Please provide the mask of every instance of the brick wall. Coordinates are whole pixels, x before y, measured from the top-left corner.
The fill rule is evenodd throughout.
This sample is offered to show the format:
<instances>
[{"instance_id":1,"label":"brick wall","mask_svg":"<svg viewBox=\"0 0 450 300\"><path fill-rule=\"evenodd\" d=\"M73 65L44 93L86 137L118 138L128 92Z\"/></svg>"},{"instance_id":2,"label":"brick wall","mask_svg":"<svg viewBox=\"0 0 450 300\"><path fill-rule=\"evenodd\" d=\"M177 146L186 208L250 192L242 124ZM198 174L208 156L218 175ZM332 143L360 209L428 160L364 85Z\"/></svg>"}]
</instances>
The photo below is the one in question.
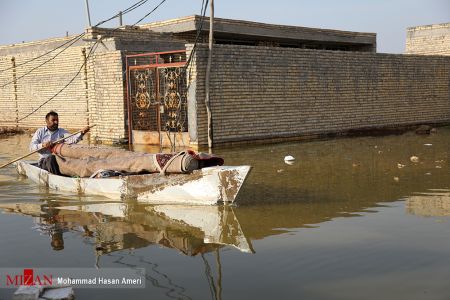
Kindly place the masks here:
<instances>
[{"instance_id":1,"label":"brick wall","mask_svg":"<svg viewBox=\"0 0 450 300\"><path fill-rule=\"evenodd\" d=\"M96 27L91 27L86 30L87 37L97 39L99 34L102 38L109 37L113 37L117 38L121 40L142 41L147 41L164 40L168 42L173 42L172 34L168 33L161 33L153 32L145 29L141 29L138 27L127 26L120 28L116 29L112 29Z\"/></svg>"},{"instance_id":2,"label":"brick wall","mask_svg":"<svg viewBox=\"0 0 450 300\"><path fill-rule=\"evenodd\" d=\"M450 23L444 23L442 24L438 24L422 26L412 27L407 29L406 49L405 53L408 54L437 55L450 55Z\"/></svg>"},{"instance_id":3,"label":"brick wall","mask_svg":"<svg viewBox=\"0 0 450 300\"><path fill-rule=\"evenodd\" d=\"M154 33L143 29L127 28L116 30L97 28L88 28L86 38L101 36L110 38L103 39L89 57L92 42L79 41L53 59L44 63L61 50L56 51L37 59L37 57L55 48L74 37L58 38L5 46L0 46L0 86L8 84L0 89L0 126L18 126L24 128L34 128L45 126L44 115L52 109L60 114L60 126L69 129L79 129L89 124L98 124L91 132L92 141L111 142L127 137L126 116L126 97L124 67L124 57L127 53L164 51L184 49L184 43L170 38L169 34ZM73 79L69 86L53 99L45 103ZM20 64L32 59L36 59L22 66ZM20 77L35 68L32 72L24 77ZM27 117L35 109L39 110ZM83 66L86 58L88 62Z\"/></svg>"},{"instance_id":4,"label":"brick wall","mask_svg":"<svg viewBox=\"0 0 450 300\"><path fill-rule=\"evenodd\" d=\"M50 110L54 110L60 113L61 127L76 128L83 126L86 122L87 102L85 92L85 79L83 69L76 77L72 83L55 98L44 104L49 99L59 92L77 73L82 67L84 60L83 52L84 46L75 46L68 49L58 56L41 67L37 68L52 56L45 56L21 66L21 64L48 51L37 47L33 51L19 52L15 55L1 56L0 61L0 70L12 66L13 58L17 67L0 73L0 86L13 81L15 72L16 83L0 88L0 105L1 111L0 124L10 125L16 125L33 128L43 126L45 114ZM27 117L34 109L40 109L28 117ZM15 120L25 118L17 123ZM27 73L34 68L36 69L28 74Z\"/></svg>"},{"instance_id":5,"label":"brick wall","mask_svg":"<svg viewBox=\"0 0 450 300\"><path fill-rule=\"evenodd\" d=\"M449 95L450 57L439 56L400 55L265 47L255 47L231 45L215 45L211 81L211 101L213 116L213 136L215 144L239 141L303 136L368 128L425 123L449 122L450 118ZM17 65L48 51L36 43L17 46L18 53L0 46L0 70L12 67L12 57L17 67L0 73L0 86L16 78L18 82L0 89L0 126L17 124L16 120L24 117L54 95L82 69L71 85L55 98L41 107L37 112L18 123L20 127L39 127L44 125L44 115L52 108L60 113L62 127L78 129L89 123L99 124L92 132L92 138L101 141L112 141L126 137L126 112L123 67L123 51L110 48L97 51L89 58L85 67L81 68L90 44L76 45L71 47L58 57L21 79L19 77L49 57L38 59L22 67ZM200 43L189 74L190 85L188 98L189 132L192 144L207 144L206 110L204 104L204 80L207 57L207 46ZM193 45L186 45L189 52Z\"/></svg>"},{"instance_id":6,"label":"brick wall","mask_svg":"<svg viewBox=\"0 0 450 300\"><path fill-rule=\"evenodd\" d=\"M20 64L35 58L55 48L73 37L51 39L6 46L0 46L0 70L12 68L0 73L0 85L8 84L0 89L0 126L18 126L24 128L34 128L45 126L44 116L49 110L56 110L60 116L60 126L72 130L79 129L89 124L98 124L91 132L92 141L105 142L111 142L127 137L126 118L126 97L124 85L125 78L123 72L125 51L115 50L118 43L133 51L134 43L140 41L146 45L141 50L148 52L184 48L184 44L171 40L165 39L163 34L132 30L119 30L113 33L119 36L127 36L126 40L117 40L110 38L102 41L90 57L88 57L92 43L80 41L60 54L54 59L47 62L53 55L57 54L60 50L51 53L22 66ZM111 34L112 30L94 29L88 30L88 37L99 34L105 36ZM78 72L71 84L53 99L45 103L71 81ZM31 73L22 78L19 77L33 69ZM83 65L88 56L87 65ZM36 109L39 110L26 117ZM16 85L12 82L16 78ZM131 43L122 44L127 41Z\"/></svg>"},{"instance_id":7,"label":"brick wall","mask_svg":"<svg viewBox=\"0 0 450 300\"><path fill-rule=\"evenodd\" d=\"M0 89L0 126L18 126L24 128L37 128L45 125L44 116L50 109L59 112L61 127L74 130L82 128L88 124L98 124L92 131L91 138L96 141L104 141L109 142L125 137L126 133L125 122L125 97L123 68L121 51L96 51L89 57L90 45L70 47L54 59L38 67L52 56L47 55L22 66L19 65L48 51L48 49L36 43L34 47L27 45L28 51L17 51L16 55L0 56L0 70L13 67L13 59L17 67L0 73L0 86L10 82L16 78L16 84L10 84ZM74 78L73 82L52 100L47 101L59 91ZM36 67L36 69L22 78L19 77ZM35 109L39 110L27 117ZM87 57L87 63L83 65Z\"/></svg>"},{"instance_id":8,"label":"brick wall","mask_svg":"<svg viewBox=\"0 0 450 300\"><path fill-rule=\"evenodd\" d=\"M215 45L211 78L211 102L213 118L213 138L215 144L229 142L309 135L410 124L450 122L450 58L350 52L225 45ZM196 80L194 80L197 119L195 124L189 124L197 127L197 140L192 140L194 144L207 145L207 121L204 100L204 80L207 58L207 45L201 43L196 53Z\"/></svg>"},{"instance_id":9,"label":"brick wall","mask_svg":"<svg viewBox=\"0 0 450 300\"><path fill-rule=\"evenodd\" d=\"M88 66L89 102L89 112L91 124L98 124L93 128L91 136L96 142L111 142L126 137L127 133L125 128L126 104L124 100L126 96L126 92L124 84L125 78L123 71L122 56L121 51L111 51L94 54Z\"/></svg>"},{"instance_id":10,"label":"brick wall","mask_svg":"<svg viewBox=\"0 0 450 300\"><path fill-rule=\"evenodd\" d=\"M0 88L0 106L1 104L0 123L2 124L11 126L16 125L17 113L17 101L15 100L17 96L15 84L10 84ZM13 67L13 57L9 56L0 57L0 87L7 83L13 81L15 74Z\"/></svg>"}]
</instances>

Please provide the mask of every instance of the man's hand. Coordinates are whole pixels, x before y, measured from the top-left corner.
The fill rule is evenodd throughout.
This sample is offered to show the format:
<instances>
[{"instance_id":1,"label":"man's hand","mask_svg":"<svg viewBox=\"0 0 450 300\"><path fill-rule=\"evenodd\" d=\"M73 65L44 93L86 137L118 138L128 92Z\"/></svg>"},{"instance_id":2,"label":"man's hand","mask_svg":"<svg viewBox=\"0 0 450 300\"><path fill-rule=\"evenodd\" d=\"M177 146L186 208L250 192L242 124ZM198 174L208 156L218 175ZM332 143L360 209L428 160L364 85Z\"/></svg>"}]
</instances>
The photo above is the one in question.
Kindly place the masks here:
<instances>
[{"instance_id":1,"label":"man's hand","mask_svg":"<svg viewBox=\"0 0 450 300\"><path fill-rule=\"evenodd\" d=\"M87 126L81 130L81 134L83 135L88 132L90 131L90 127L88 126Z\"/></svg>"},{"instance_id":2,"label":"man's hand","mask_svg":"<svg viewBox=\"0 0 450 300\"><path fill-rule=\"evenodd\" d=\"M49 141L42 143L42 148L51 148L54 144L53 142Z\"/></svg>"}]
</instances>

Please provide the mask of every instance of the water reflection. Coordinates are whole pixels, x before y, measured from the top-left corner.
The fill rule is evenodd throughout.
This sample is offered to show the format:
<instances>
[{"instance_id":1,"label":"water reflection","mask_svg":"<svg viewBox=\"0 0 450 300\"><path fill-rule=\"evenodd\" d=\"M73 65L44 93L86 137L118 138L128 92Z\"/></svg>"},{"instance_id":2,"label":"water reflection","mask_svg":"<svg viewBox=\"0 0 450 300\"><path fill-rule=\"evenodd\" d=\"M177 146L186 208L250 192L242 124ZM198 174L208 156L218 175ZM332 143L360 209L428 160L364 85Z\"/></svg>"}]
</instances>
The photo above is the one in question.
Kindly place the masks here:
<instances>
[{"instance_id":1,"label":"water reflection","mask_svg":"<svg viewBox=\"0 0 450 300\"><path fill-rule=\"evenodd\" d=\"M406 198L406 211L411 214L415 215L428 217L432 216L437 217L446 217L450 216L450 190L430 190L429 192L416 195Z\"/></svg>"},{"instance_id":2,"label":"water reflection","mask_svg":"<svg viewBox=\"0 0 450 300\"><path fill-rule=\"evenodd\" d=\"M224 206L211 206L207 207L176 205L153 206L137 204L138 203L108 202L70 205L66 202L45 201L44 203L0 203L0 209L8 213L15 213L33 217L35 224L34 229L43 234L48 234L51 238L50 244L53 250L64 250L64 240L63 235L65 231L79 232L81 237L89 237L97 256L125 249L135 249L155 245L176 249L186 255L193 256L213 251L224 246L231 246L248 253L254 252L249 242L243 233L232 207Z\"/></svg>"}]
</instances>

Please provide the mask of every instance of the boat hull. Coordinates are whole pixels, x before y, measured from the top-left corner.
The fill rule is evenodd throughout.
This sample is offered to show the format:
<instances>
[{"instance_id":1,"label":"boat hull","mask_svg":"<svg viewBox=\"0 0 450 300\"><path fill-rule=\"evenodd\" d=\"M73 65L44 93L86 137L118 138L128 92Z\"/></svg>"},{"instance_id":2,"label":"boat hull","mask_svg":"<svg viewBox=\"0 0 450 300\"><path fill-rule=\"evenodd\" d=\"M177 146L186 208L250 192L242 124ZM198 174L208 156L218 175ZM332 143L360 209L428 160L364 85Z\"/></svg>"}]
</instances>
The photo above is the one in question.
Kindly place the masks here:
<instances>
[{"instance_id":1,"label":"boat hull","mask_svg":"<svg viewBox=\"0 0 450 300\"><path fill-rule=\"evenodd\" d=\"M202 204L233 203L251 168L250 166L221 166L205 168L193 172L189 174L173 174L169 175L153 174L134 175L105 178L75 178L55 175L37 167L35 162L25 161L18 161L16 165L18 173L26 176L33 181L54 190L89 195L98 195L107 197L111 199L136 198L139 202L152 203L173 203Z\"/></svg>"}]
</instances>

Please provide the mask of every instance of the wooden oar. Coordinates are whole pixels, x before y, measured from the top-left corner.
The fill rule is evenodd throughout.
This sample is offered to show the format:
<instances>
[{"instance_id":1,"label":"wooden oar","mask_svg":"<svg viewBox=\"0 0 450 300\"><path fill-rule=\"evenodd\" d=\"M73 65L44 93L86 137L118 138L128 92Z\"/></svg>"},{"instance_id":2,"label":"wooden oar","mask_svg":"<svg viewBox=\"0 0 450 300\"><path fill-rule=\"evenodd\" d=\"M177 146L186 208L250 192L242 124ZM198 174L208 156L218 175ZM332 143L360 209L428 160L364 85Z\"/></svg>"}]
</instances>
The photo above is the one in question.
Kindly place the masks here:
<instances>
[{"instance_id":1,"label":"wooden oar","mask_svg":"<svg viewBox=\"0 0 450 300\"><path fill-rule=\"evenodd\" d=\"M45 149L44 147L39 149L38 149L29 153L25 155L15 159L7 163L0 166L0 169L13 163L17 161L27 157L38 152L43 149ZM64 137L53 142L51 143L55 144L59 143L65 140L66 139L78 134L79 133L83 130L80 130L66 137ZM94 125L93 125L87 127L91 128L97 125L95 123Z\"/></svg>"}]
</instances>

